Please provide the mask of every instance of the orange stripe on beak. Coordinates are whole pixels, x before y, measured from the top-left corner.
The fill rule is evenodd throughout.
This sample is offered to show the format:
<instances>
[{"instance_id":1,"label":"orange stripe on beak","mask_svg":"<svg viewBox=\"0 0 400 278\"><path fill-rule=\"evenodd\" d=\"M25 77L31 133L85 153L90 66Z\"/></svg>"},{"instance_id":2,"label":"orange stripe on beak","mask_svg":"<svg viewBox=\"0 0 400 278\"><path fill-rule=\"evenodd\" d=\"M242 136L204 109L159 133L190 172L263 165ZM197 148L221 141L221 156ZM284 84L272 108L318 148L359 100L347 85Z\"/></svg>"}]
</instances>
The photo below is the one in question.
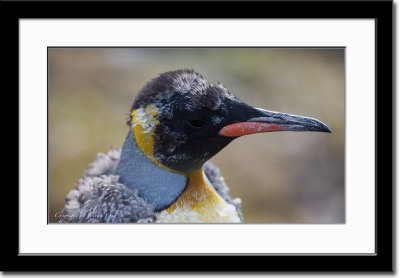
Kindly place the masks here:
<instances>
[{"instance_id":1,"label":"orange stripe on beak","mask_svg":"<svg viewBox=\"0 0 400 278\"><path fill-rule=\"evenodd\" d=\"M289 128L286 126L277 124L273 124L258 122L240 122L223 127L219 132L220 135L232 137L236 137L250 134L268 132L281 131L286 130Z\"/></svg>"}]
</instances>

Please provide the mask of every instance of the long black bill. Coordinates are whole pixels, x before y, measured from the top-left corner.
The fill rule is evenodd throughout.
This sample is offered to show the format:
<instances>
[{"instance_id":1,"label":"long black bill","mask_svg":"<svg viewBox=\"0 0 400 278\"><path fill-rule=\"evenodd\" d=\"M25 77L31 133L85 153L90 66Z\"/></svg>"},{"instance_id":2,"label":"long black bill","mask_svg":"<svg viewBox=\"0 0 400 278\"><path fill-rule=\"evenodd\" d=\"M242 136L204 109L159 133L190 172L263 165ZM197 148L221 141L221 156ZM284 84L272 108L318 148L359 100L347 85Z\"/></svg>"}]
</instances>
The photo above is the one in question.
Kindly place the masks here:
<instances>
[{"instance_id":1,"label":"long black bill","mask_svg":"<svg viewBox=\"0 0 400 278\"><path fill-rule=\"evenodd\" d=\"M258 108L252 108L257 111L259 116L248 119L242 122L233 123L222 128L219 132L220 135L232 137L236 137L254 133L258 133L280 131L310 131L331 133L331 131L325 124L318 120L312 118L271 111Z\"/></svg>"}]
</instances>

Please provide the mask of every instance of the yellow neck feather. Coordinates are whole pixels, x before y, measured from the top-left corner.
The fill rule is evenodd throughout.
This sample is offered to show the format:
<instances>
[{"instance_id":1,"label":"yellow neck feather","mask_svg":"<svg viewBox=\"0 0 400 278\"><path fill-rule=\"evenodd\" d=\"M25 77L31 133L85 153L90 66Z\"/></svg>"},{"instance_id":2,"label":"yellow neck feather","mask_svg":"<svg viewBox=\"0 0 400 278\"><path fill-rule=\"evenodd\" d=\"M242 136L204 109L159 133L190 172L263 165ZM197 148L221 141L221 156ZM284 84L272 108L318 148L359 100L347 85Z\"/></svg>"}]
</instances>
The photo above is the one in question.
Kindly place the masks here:
<instances>
[{"instance_id":1,"label":"yellow neck feather","mask_svg":"<svg viewBox=\"0 0 400 278\"><path fill-rule=\"evenodd\" d=\"M186 207L192 210L197 210L205 205L212 203L219 202L223 201L221 197L204 181L202 169L197 171L189 174L189 179L187 187L183 193L172 206L166 210L170 213L178 207Z\"/></svg>"},{"instance_id":2,"label":"yellow neck feather","mask_svg":"<svg viewBox=\"0 0 400 278\"><path fill-rule=\"evenodd\" d=\"M134 137L136 143L139 148L148 159L158 166L171 172L178 173L187 176L185 174L169 168L164 165L158 161L155 157L154 152L154 143L155 127L159 124L158 115L158 108L152 105L148 105L144 108L140 108L132 111L132 129Z\"/></svg>"},{"instance_id":3,"label":"yellow neck feather","mask_svg":"<svg viewBox=\"0 0 400 278\"><path fill-rule=\"evenodd\" d=\"M149 105L144 108L140 108L132 111L132 125L133 133L135 140L137 144L140 149L148 159L155 163L159 163L154 156L154 133L156 125L160 122L157 120L158 110L155 106Z\"/></svg>"},{"instance_id":4,"label":"yellow neck feather","mask_svg":"<svg viewBox=\"0 0 400 278\"><path fill-rule=\"evenodd\" d=\"M189 179L187 187L178 200L167 209L158 214L157 222L161 223L164 222L186 222L184 223L193 222L201 222L205 223L222 222L241 222L234 206L227 203L220 196L212 187L210 187L204 179L204 175L202 169L189 174Z\"/></svg>"}]
</instances>

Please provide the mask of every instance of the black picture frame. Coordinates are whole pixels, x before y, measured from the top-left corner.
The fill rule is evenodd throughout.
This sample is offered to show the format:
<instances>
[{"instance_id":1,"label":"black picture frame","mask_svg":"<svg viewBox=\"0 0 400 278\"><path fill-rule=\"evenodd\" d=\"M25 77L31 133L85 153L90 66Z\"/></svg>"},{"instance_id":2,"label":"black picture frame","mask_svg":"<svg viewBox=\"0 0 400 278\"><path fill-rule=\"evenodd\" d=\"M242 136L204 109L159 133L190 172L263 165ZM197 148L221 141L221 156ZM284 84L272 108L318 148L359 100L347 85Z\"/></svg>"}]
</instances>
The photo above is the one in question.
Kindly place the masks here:
<instances>
[{"instance_id":1,"label":"black picture frame","mask_svg":"<svg viewBox=\"0 0 400 278\"><path fill-rule=\"evenodd\" d=\"M20 255L19 250L19 183L14 181L3 187L3 194L8 195L3 200L3 238L1 270L6 271L143 271L157 272L161 271L188 272L254 272L277 271L284 272L307 271L378 271L393 272L393 205L392 138L393 95L392 90L392 1L267 1L227 2L223 1L203 2L87 2L54 2L12 1L0 3L2 26L4 69L2 84L12 99L18 103L19 77L19 20L25 18L219 18L326 18L351 19L374 18L376 23L376 144L375 152L376 156L376 256L366 256L361 254L341 255L241 255L235 254L213 255L187 255L165 256L158 255L140 256L95 255L82 256L54 255ZM18 121L9 127L10 134L19 134ZM226 263L216 262L225 256ZM13 153L13 157L18 158L18 154ZM12 150L19 150L19 146Z\"/></svg>"}]
</instances>

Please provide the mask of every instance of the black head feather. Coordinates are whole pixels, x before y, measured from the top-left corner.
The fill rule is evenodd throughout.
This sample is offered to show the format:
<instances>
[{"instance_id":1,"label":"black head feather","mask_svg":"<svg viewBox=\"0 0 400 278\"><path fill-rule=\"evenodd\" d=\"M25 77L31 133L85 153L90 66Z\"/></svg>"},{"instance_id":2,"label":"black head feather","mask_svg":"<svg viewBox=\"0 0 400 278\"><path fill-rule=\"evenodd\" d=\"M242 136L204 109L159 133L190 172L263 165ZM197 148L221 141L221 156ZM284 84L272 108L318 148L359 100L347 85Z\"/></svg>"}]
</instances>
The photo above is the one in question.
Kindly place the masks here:
<instances>
[{"instance_id":1,"label":"black head feather","mask_svg":"<svg viewBox=\"0 0 400 278\"><path fill-rule=\"evenodd\" d=\"M235 97L226 90L221 84L215 85L210 84L202 75L192 70L186 69L182 69L163 73L149 81L139 92L134 101L131 107L129 118L127 122L129 126L132 124L132 118L131 114L134 109L138 109L162 100L167 96L175 93L191 95L190 96L192 104L201 107L213 110L218 108L223 97Z\"/></svg>"}]
</instances>

